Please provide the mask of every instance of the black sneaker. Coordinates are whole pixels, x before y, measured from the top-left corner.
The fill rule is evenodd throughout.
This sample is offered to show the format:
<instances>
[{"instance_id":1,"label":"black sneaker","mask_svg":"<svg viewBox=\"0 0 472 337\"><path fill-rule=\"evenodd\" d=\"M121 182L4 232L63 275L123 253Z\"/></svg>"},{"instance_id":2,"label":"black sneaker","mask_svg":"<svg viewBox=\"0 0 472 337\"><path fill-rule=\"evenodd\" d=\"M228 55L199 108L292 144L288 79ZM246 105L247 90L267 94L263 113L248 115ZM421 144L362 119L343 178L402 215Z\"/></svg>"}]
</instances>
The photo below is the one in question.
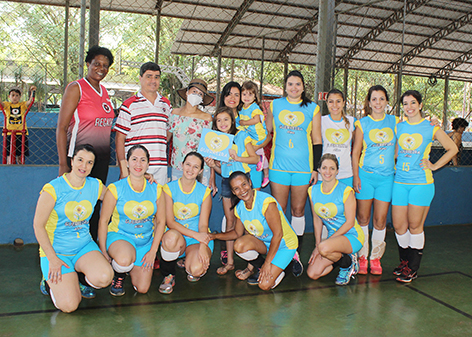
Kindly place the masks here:
<instances>
[{"instance_id":1,"label":"black sneaker","mask_svg":"<svg viewBox=\"0 0 472 337\"><path fill-rule=\"evenodd\" d=\"M299 277L303 273L304 269L303 265L300 260L298 252L296 252L293 259L292 260L292 273L295 277Z\"/></svg>"},{"instance_id":2,"label":"black sneaker","mask_svg":"<svg viewBox=\"0 0 472 337\"><path fill-rule=\"evenodd\" d=\"M125 277L126 276L121 277L116 275L114 277L109 291L111 295L116 296L123 296L125 293L124 286L123 288Z\"/></svg>"},{"instance_id":3,"label":"black sneaker","mask_svg":"<svg viewBox=\"0 0 472 337\"><path fill-rule=\"evenodd\" d=\"M416 271L412 271L409 267L406 266L403 270L402 274L396 278L396 281L404 283L409 283L415 279L417 278L417 273Z\"/></svg>"},{"instance_id":4,"label":"black sneaker","mask_svg":"<svg viewBox=\"0 0 472 337\"><path fill-rule=\"evenodd\" d=\"M257 272L256 272L249 277L248 276L247 283L250 285L257 285L259 284L258 280L260 272L260 269L258 269Z\"/></svg>"},{"instance_id":5,"label":"black sneaker","mask_svg":"<svg viewBox=\"0 0 472 337\"><path fill-rule=\"evenodd\" d=\"M402 260L399 266L394 269L393 274L397 276L403 275L402 274L402 273L405 267L408 267L408 261L404 260Z\"/></svg>"}]
</instances>

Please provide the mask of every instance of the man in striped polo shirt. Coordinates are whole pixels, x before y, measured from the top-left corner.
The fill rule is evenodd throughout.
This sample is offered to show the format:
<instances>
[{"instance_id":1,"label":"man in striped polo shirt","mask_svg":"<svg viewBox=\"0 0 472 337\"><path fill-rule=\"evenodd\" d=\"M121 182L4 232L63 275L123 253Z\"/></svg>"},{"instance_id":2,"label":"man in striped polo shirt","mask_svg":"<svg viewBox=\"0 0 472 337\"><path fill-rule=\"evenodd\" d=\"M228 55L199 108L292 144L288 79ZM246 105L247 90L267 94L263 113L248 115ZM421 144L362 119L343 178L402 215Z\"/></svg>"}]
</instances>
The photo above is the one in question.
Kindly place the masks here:
<instances>
[{"instance_id":1,"label":"man in striped polo shirt","mask_svg":"<svg viewBox=\"0 0 472 337\"><path fill-rule=\"evenodd\" d=\"M172 108L169 100L158 93L160 81L160 68L155 62L148 62L141 65L139 79L141 88L136 95L129 98L121 105L119 114L114 129L116 131L116 151L120 169L120 178L128 177L128 170L126 160L126 152L134 145L141 144L147 148L150 154L150 162L148 173L152 174L157 182L163 185L167 182L167 153L166 155L167 138L166 127Z\"/></svg>"}]
</instances>

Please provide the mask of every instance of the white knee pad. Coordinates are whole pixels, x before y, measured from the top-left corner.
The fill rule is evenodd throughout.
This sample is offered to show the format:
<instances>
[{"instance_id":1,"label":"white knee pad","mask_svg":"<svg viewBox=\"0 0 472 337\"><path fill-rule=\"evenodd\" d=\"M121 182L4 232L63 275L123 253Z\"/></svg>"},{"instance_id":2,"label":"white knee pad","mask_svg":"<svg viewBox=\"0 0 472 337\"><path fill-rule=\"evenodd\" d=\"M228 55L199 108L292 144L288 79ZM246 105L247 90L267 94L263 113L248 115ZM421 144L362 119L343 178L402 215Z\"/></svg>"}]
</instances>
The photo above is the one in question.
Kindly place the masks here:
<instances>
[{"instance_id":1,"label":"white knee pad","mask_svg":"<svg viewBox=\"0 0 472 337\"><path fill-rule=\"evenodd\" d=\"M359 252L358 254L360 258L362 255L363 257L367 257L369 252L369 230L368 226L361 226L361 228L364 234L364 238L365 237L363 246Z\"/></svg>"},{"instance_id":2,"label":"white knee pad","mask_svg":"<svg viewBox=\"0 0 472 337\"><path fill-rule=\"evenodd\" d=\"M251 261L257 259L257 258L259 255L260 254L256 251L254 250L250 250L243 253L239 253L237 252L235 253L243 259L247 261Z\"/></svg>"},{"instance_id":3,"label":"white knee pad","mask_svg":"<svg viewBox=\"0 0 472 337\"><path fill-rule=\"evenodd\" d=\"M132 263L128 266L122 266L115 262L117 261L113 260L112 261L112 266L115 271L119 273L124 273L128 272L132 270L134 266L134 263Z\"/></svg>"},{"instance_id":4,"label":"white knee pad","mask_svg":"<svg viewBox=\"0 0 472 337\"><path fill-rule=\"evenodd\" d=\"M292 220L291 221L292 227L298 237L304 234L305 228L305 216L300 217L296 217L292 216Z\"/></svg>"},{"instance_id":5,"label":"white knee pad","mask_svg":"<svg viewBox=\"0 0 472 337\"><path fill-rule=\"evenodd\" d=\"M382 230L378 230L374 228L372 232L372 240L383 241L385 241L386 232L386 228L385 228Z\"/></svg>"},{"instance_id":6,"label":"white knee pad","mask_svg":"<svg viewBox=\"0 0 472 337\"><path fill-rule=\"evenodd\" d=\"M408 229L404 234L400 235L396 233L395 233L398 244L400 247L405 249L409 247L410 243L410 233Z\"/></svg>"},{"instance_id":7,"label":"white knee pad","mask_svg":"<svg viewBox=\"0 0 472 337\"><path fill-rule=\"evenodd\" d=\"M96 289L100 289L101 288L96 286L90 282L86 275L85 274L85 279L88 284L89 285L94 288Z\"/></svg>"},{"instance_id":8,"label":"white knee pad","mask_svg":"<svg viewBox=\"0 0 472 337\"><path fill-rule=\"evenodd\" d=\"M328 231L326 226L324 225L322 225L322 229L321 240L323 241L327 239L328 235Z\"/></svg>"},{"instance_id":9,"label":"white knee pad","mask_svg":"<svg viewBox=\"0 0 472 337\"><path fill-rule=\"evenodd\" d=\"M178 256L179 258L180 253L179 251L177 252L169 252L164 250L161 245L161 257L164 261L168 261L168 262L172 261L177 260Z\"/></svg>"},{"instance_id":10,"label":"white knee pad","mask_svg":"<svg viewBox=\"0 0 472 337\"><path fill-rule=\"evenodd\" d=\"M281 282L285 275L285 273L283 270L279 275L275 281L275 282L272 288L270 289L273 289Z\"/></svg>"},{"instance_id":11,"label":"white knee pad","mask_svg":"<svg viewBox=\"0 0 472 337\"><path fill-rule=\"evenodd\" d=\"M226 227L227 223L226 218L227 217L223 216L221 224L221 231L222 233L226 232Z\"/></svg>"},{"instance_id":12,"label":"white knee pad","mask_svg":"<svg viewBox=\"0 0 472 337\"><path fill-rule=\"evenodd\" d=\"M425 238L424 232L423 232L419 234L410 234L410 247L414 249L422 249L424 248Z\"/></svg>"},{"instance_id":13,"label":"white knee pad","mask_svg":"<svg viewBox=\"0 0 472 337\"><path fill-rule=\"evenodd\" d=\"M50 289L50 296L53 303L56 308L60 310L61 309L57 306L55 297L54 296L52 289Z\"/></svg>"},{"instance_id":14,"label":"white knee pad","mask_svg":"<svg viewBox=\"0 0 472 337\"><path fill-rule=\"evenodd\" d=\"M370 258L371 260L376 259L381 259L384 254L386 246L386 242L384 241L374 240L373 238L372 243L372 250Z\"/></svg>"}]
</instances>

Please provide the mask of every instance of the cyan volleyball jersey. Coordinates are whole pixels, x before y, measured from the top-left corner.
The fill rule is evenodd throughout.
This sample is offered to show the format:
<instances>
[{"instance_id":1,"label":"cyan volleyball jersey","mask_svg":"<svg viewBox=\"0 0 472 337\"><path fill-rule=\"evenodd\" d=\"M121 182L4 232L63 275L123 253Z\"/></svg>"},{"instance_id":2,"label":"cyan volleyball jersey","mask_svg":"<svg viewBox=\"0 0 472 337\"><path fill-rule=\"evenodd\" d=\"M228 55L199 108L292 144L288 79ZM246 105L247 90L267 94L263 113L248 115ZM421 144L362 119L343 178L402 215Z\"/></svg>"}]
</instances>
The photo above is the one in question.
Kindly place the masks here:
<instances>
[{"instance_id":1,"label":"cyan volleyball jersey","mask_svg":"<svg viewBox=\"0 0 472 337\"><path fill-rule=\"evenodd\" d=\"M346 221L344 204L351 193L354 193L352 188L337 180L336 184L329 193L325 193L322 189L323 183L312 186L308 189L308 193L314 206L315 213L319 216L323 223L327 228L329 232L336 232ZM347 233L354 235L358 238L360 242L364 242L364 236L362 230L355 219L355 225Z\"/></svg>"},{"instance_id":2,"label":"cyan volleyball jersey","mask_svg":"<svg viewBox=\"0 0 472 337\"><path fill-rule=\"evenodd\" d=\"M337 121L333 120L329 114L321 117L321 124L323 144L323 154L328 153L334 154L337 158L339 163L339 171L336 178L341 179L353 177L351 156L352 140L352 136L354 129L355 118L351 116L346 116L349 122L349 126L346 126L346 123L344 119Z\"/></svg>"},{"instance_id":3,"label":"cyan volleyball jersey","mask_svg":"<svg viewBox=\"0 0 472 337\"><path fill-rule=\"evenodd\" d=\"M281 98L272 101L270 107L273 117L273 126L274 136L269 168L273 170L301 173L311 173L313 169L312 130L314 117L319 111L319 106L314 103L309 103L305 106L300 106L301 101L296 103L290 103L287 98Z\"/></svg>"},{"instance_id":4,"label":"cyan volleyball jersey","mask_svg":"<svg viewBox=\"0 0 472 337\"><path fill-rule=\"evenodd\" d=\"M137 246L142 246L147 244L152 240L153 236L154 225L153 221L157 211L157 202L162 192L162 186L156 183L150 184L146 179L143 191L139 192L134 190L129 177L108 185L108 190L112 193L116 200L116 205L112 215L112 219L108 227L108 232L116 232L125 236L134 241Z\"/></svg>"},{"instance_id":5,"label":"cyan volleyball jersey","mask_svg":"<svg viewBox=\"0 0 472 337\"><path fill-rule=\"evenodd\" d=\"M165 184L163 191L173 199L173 212L175 221L181 224L185 227L196 232L199 232L199 218L201 211L201 207L203 203L210 194L211 190L199 182L195 182L193 189L187 193L182 190L180 179Z\"/></svg>"},{"instance_id":6,"label":"cyan volleyball jersey","mask_svg":"<svg viewBox=\"0 0 472 337\"><path fill-rule=\"evenodd\" d=\"M102 192L103 186L102 182L97 178L86 177L84 184L80 187L73 187L64 175L53 180L44 186L41 193L48 192L56 202L46 224L46 230L50 241L56 253L62 255L75 255L87 244L93 240L89 230L89 221L92 215L95 206ZM40 256L46 256L44 252L40 247Z\"/></svg>"},{"instance_id":7,"label":"cyan volleyball jersey","mask_svg":"<svg viewBox=\"0 0 472 337\"><path fill-rule=\"evenodd\" d=\"M423 169L420 165L422 159L429 159L429 155L435 134L439 128L438 126L432 126L429 121L423 119L417 123L410 123L406 121L399 123L396 127L396 133L398 148L397 162L395 168L395 182L406 184L430 184L434 182L432 171L429 169Z\"/></svg>"},{"instance_id":8,"label":"cyan volleyball jersey","mask_svg":"<svg viewBox=\"0 0 472 337\"><path fill-rule=\"evenodd\" d=\"M249 233L264 242L268 250L273 236L273 233L269 226L265 217L265 214L270 203L275 203L279 212L283 231L283 236L278 249L296 249L298 246L298 239L280 206L274 197L264 192L254 190L254 198L252 207L249 211L246 207L244 202L240 201L234 209L235 216L240 219L244 226Z\"/></svg>"},{"instance_id":9,"label":"cyan volleyball jersey","mask_svg":"<svg viewBox=\"0 0 472 337\"><path fill-rule=\"evenodd\" d=\"M396 142L395 127L399 120L397 116L385 114L384 118L377 120L373 119L371 115L369 115L355 122L356 127L360 128L363 133L363 147L359 162L359 167L367 172L387 176L394 174L394 169L395 163L394 159L395 155L395 146Z\"/></svg>"},{"instance_id":10,"label":"cyan volleyball jersey","mask_svg":"<svg viewBox=\"0 0 472 337\"><path fill-rule=\"evenodd\" d=\"M232 160L229 156L229 162L225 163L226 162L221 162L221 177L227 178L234 172L240 171L245 173L249 172L254 165ZM237 155L240 157L249 157L246 149L246 144L251 143L252 141L250 135L245 131L238 131L234 137L233 142L232 149L236 151Z\"/></svg>"},{"instance_id":11,"label":"cyan volleyball jersey","mask_svg":"<svg viewBox=\"0 0 472 337\"><path fill-rule=\"evenodd\" d=\"M253 118L256 116L260 116L260 122L256 124L252 125L244 126L239 126L239 129L243 129L248 132L249 136L253 139L253 145L260 145L266 140L267 136L267 131L265 123L265 117L259 106L254 102L247 109L243 107L239 112L239 116L240 120L244 120L245 121Z\"/></svg>"}]
</instances>

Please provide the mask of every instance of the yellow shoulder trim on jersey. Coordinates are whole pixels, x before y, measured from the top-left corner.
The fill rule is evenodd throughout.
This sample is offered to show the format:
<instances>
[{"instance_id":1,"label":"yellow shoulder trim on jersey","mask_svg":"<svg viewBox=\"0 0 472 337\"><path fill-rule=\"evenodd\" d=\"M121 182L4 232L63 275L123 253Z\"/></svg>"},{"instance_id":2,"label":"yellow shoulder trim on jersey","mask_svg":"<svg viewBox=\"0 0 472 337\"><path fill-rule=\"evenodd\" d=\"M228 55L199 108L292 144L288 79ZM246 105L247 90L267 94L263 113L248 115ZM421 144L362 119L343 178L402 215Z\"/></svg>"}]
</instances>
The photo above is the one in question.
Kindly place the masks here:
<instances>
[{"instance_id":1,"label":"yellow shoulder trim on jersey","mask_svg":"<svg viewBox=\"0 0 472 337\"><path fill-rule=\"evenodd\" d=\"M115 198L117 201L118 199L118 198L116 186L114 183L113 183L108 186L108 189L112 194Z\"/></svg>"},{"instance_id":2,"label":"yellow shoulder trim on jersey","mask_svg":"<svg viewBox=\"0 0 472 337\"><path fill-rule=\"evenodd\" d=\"M172 193L167 183L163 188L163 192L172 198Z\"/></svg>"},{"instance_id":3,"label":"yellow shoulder trim on jersey","mask_svg":"<svg viewBox=\"0 0 472 337\"><path fill-rule=\"evenodd\" d=\"M351 186L346 186L346 187L343 194L343 202L344 204L352 191L353 193L353 188L349 187Z\"/></svg>"},{"instance_id":4,"label":"yellow shoulder trim on jersey","mask_svg":"<svg viewBox=\"0 0 472 337\"><path fill-rule=\"evenodd\" d=\"M54 187L49 183L45 185L44 186L40 193L41 195L44 192L46 192L52 196L55 202L56 200L57 202L57 196Z\"/></svg>"}]
</instances>

